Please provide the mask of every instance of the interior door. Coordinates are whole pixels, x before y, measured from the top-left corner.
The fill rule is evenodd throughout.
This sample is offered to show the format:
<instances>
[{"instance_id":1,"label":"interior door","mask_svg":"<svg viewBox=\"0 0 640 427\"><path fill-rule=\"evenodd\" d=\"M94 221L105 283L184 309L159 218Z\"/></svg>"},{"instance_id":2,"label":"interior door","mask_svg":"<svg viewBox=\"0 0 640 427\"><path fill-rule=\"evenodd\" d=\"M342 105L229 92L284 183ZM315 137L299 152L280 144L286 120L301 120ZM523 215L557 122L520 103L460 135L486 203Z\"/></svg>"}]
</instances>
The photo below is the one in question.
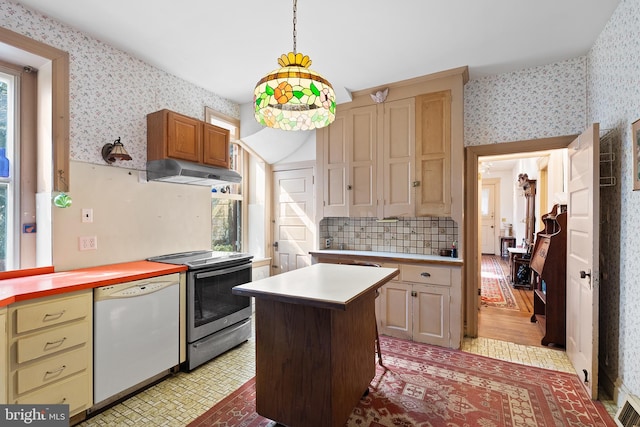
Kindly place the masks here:
<instances>
[{"instance_id":1,"label":"interior door","mask_svg":"<svg viewBox=\"0 0 640 427\"><path fill-rule=\"evenodd\" d=\"M598 381L598 307L599 265L599 126L596 122L569 145L569 171L567 233L567 293L566 322L567 354L587 391L593 399L597 399Z\"/></svg>"},{"instance_id":2,"label":"interior door","mask_svg":"<svg viewBox=\"0 0 640 427\"><path fill-rule=\"evenodd\" d=\"M272 274L278 274L310 265L311 261L309 253L313 248L315 239L313 213L314 208L313 169L309 168L274 172L274 219L275 225L272 270Z\"/></svg>"},{"instance_id":3,"label":"interior door","mask_svg":"<svg viewBox=\"0 0 640 427\"><path fill-rule=\"evenodd\" d=\"M485 180L482 185L480 206L481 220L481 249L483 254L495 254L496 238L496 234L495 219L496 215L495 196L496 187L494 183L489 183Z\"/></svg>"}]
</instances>

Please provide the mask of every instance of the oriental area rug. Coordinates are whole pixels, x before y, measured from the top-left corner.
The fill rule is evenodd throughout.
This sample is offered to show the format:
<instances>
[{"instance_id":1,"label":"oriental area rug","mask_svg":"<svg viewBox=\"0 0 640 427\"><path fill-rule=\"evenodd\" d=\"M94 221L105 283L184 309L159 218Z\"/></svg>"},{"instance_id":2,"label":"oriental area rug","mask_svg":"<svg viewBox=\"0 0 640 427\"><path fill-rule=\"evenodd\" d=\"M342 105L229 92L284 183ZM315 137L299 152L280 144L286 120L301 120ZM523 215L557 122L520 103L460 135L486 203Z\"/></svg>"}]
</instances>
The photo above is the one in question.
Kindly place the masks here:
<instances>
[{"instance_id":1,"label":"oriental area rug","mask_svg":"<svg viewBox=\"0 0 640 427\"><path fill-rule=\"evenodd\" d=\"M381 340L384 368L377 365L377 372L369 387L370 393L361 399L346 423L347 427L381 427L386 426L415 427L501 427L508 426L583 427L616 426L601 402L593 401L588 397L576 375L520 365L463 352L382 336ZM216 426L272 427L277 424L255 413L255 383L252 379L191 423L189 427Z\"/></svg>"},{"instance_id":2,"label":"oriental area rug","mask_svg":"<svg viewBox=\"0 0 640 427\"><path fill-rule=\"evenodd\" d=\"M496 257L492 256L483 255L481 262L481 303L483 306L520 310L513 293L510 282L504 270L508 269L508 265L502 266L500 261Z\"/></svg>"}]
</instances>

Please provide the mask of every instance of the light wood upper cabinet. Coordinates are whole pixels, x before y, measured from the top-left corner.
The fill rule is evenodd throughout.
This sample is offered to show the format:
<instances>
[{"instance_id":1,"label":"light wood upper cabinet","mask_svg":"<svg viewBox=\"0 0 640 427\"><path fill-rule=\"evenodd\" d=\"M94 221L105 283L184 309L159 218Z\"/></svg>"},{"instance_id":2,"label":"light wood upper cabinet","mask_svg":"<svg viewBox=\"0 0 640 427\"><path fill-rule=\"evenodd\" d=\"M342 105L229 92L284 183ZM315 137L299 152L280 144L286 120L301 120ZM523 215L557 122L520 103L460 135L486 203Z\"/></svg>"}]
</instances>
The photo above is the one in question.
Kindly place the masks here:
<instances>
[{"instance_id":1,"label":"light wood upper cabinet","mask_svg":"<svg viewBox=\"0 0 640 427\"><path fill-rule=\"evenodd\" d=\"M322 159L323 179L323 217L366 217L413 216L413 180L415 144L414 121L414 99L410 98L381 104L369 105L340 110L331 126L318 130L318 157Z\"/></svg>"},{"instance_id":2,"label":"light wood upper cabinet","mask_svg":"<svg viewBox=\"0 0 640 427\"><path fill-rule=\"evenodd\" d=\"M451 90L416 96L416 174L415 178L417 182L416 193L416 216L446 216L451 214Z\"/></svg>"},{"instance_id":3,"label":"light wood upper cabinet","mask_svg":"<svg viewBox=\"0 0 640 427\"><path fill-rule=\"evenodd\" d=\"M381 217L413 216L415 209L414 191L412 184L414 180L415 144L415 104L412 98L384 103L384 118L383 139L380 151L382 155L381 163L382 173L378 175L382 181L381 187L383 191L382 196L383 200Z\"/></svg>"},{"instance_id":4,"label":"light wood upper cabinet","mask_svg":"<svg viewBox=\"0 0 640 427\"><path fill-rule=\"evenodd\" d=\"M323 203L321 204L324 217L348 217L348 211L347 169L348 165L347 130L347 110L342 109L337 111L335 121L328 127L317 130L317 148L320 152L318 156L324 159L323 164Z\"/></svg>"},{"instance_id":5,"label":"light wood upper cabinet","mask_svg":"<svg viewBox=\"0 0 640 427\"><path fill-rule=\"evenodd\" d=\"M165 109L147 115L147 156L148 160L171 158L199 163L212 166L229 167L229 148L230 134L229 130L221 128L194 118L188 117Z\"/></svg>"},{"instance_id":6,"label":"light wood upper cabinet","mask_svg":"<svg viewBox=\"0 0 640 427\"><path fill-rule=\"evenodd\" d=\"M378 113L377 105L370 105L349 110L347 122L347 144L349 156L348 176L347 185L349 200L349 217L377 217L378 189L376 183L378 139Z\"/></svg>"}]
</instances>

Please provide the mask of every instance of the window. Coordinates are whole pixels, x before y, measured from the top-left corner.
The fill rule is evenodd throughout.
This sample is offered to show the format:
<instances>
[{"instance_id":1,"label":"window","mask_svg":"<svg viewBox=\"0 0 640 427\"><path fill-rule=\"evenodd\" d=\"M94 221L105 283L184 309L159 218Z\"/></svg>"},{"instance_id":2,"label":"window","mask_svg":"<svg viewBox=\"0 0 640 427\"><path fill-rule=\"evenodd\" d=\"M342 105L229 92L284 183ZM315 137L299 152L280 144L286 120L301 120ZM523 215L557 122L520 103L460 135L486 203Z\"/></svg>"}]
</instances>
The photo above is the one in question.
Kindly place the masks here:
<instances>
[{"instance_id":1,"label":"window","mask_svg":"<svg viewBox=\"0 0 640 427\"><path fill-rule=\"evenodd\" d=\"M244 183L238 184L223 184L213 187L211 192L212 232L211 241L212 249L216 251L244 251L243 234ZM240 124L239 120L218 113L205 107L205 118L210 123L230 131L230 169L235 170L242 176L245 169L245 153L243 149L237 142Z\"/></svg>"},{"instance_id":2,"label":"window","mask_svg":"<svg viewBox=\"0 0 640 427\"><path fill-rule=\"evenodd\" d=\"M15 110L17 96L16 91L18 78L14 75L0 71L0 271L14 269L18 262L17 255L18 251L13 250L16 236L15 227L15 213L17 202L14 195L18 194L15 187L19 181L16 167L15 142L16 119Z\"/></svg>"},{"instance_id":3,"label":"window","mask_svg":"<svg viewBox=\"0 0 640 427\"><path fill-rule=\"evenodd\" d=\"M212 187L212 249L218 251L243 251L242 221L243 209L243 197L242 184L224 184ZM230 143L230 155L231 157L230 168L236 171L242 175L243 170L242 166L243 150L238 144Z\"/></svg>"}]
</instances>

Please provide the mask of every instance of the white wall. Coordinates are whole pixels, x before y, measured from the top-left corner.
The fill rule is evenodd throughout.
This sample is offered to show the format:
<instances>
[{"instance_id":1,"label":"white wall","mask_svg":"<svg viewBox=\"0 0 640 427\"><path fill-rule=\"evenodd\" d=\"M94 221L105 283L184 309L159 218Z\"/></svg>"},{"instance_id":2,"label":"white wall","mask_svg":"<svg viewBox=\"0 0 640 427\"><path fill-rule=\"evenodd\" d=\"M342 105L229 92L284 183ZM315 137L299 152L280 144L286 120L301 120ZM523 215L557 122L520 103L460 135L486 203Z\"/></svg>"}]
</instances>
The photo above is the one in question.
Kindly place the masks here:
<instances>
[{"instance_id":1,"label":"white wall","mask_svg":"<svg viewBox=\"0 0 640 427\"><path fill-rule=\"evenodd\" d=\"M55 247L53 262L56 270L62 270L143 259L151 256L190 250L211 249L211 207L209 187L157 182L148 182L139 179L138 171L104 165L96 165L82 162L72 161L69 166L74 177L84 185L76 185L72 194L73 202L69 208L54 208L53 235ZM77 239L81 236L97 236L98 250L79 251ZM81 223L81 208L93 208L94 223Z\"/></svg>"}]
</instances>

